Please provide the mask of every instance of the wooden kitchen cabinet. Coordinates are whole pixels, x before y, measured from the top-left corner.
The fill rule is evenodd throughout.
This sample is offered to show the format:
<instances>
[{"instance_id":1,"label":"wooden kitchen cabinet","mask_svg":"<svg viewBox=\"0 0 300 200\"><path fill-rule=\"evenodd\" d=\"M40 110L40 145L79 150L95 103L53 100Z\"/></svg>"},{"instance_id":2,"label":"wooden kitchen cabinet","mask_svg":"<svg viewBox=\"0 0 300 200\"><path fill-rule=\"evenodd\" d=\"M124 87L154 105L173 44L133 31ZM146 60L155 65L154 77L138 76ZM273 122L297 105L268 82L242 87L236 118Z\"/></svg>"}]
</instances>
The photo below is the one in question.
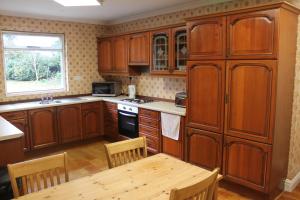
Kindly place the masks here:
<instances>
[{"instance_id":1,"label":"wooden kitchen cabinet","mask_svg":"<svg viewBox=\"0 0 300 200\"><path fill-rule=\"evenodd\" d=\"M194 19L187 22L188 45L189 53L189 60L215 59L225 59L226 55L226 18L224 15L219 17L213 17L201 19Z\"/></svg>"},{"instance_id":2,"label":"wooden kitchen cabinet","mask_svg":"<svg viewBox=\"0 0 300 200\"><path fill-rule=\"evenodd\" d=\"M188 61L188 88L187 113L187 126L215 132L222 133L223 131L223 125L225 88L225 61Z\"/></svg>"},{"instance_id":3,"label":"wooden kitchen cabinet","mask_svg":"<svg viewBox=\"0 0 300 200\"><path fill-rule=\"evenodd\" d=\"M86 103L81 105L82 115L82 134L84 139L92 138L97 137L102 135L102 122L103 118L102 111L102 102L93 102L91 103Z\"/></svg>"},{"instance_id":4,"label":"wooden kitchen cabinet","mask_svg":"<svg viewBox=\"0 0 300 200\"><path fill-rule=\"evenodd\" d=\"M57 119L58 133L60 140L61 143L66 143L79 140L82 139L81 122L81 108L80 104L73 104L75 105L70 105L58 107L57 110Z\"/></svg>"},{"instance_id":5,"label":"wooden kitchen cabinet","mask_svg":"<svg viewBox=\"0 0 300 200\"><path fill-rule=\"evenodd\" d=\"M46 108L31 110L28 111L29 121L31 136L31 145L32 149L39 149L41 148L53 146L58 144L58 139L56 129L56 115L55 108L53 107L48 107L50 108Z\"/></svg>"},{"instance_id":6,"label":"wooden kitchen cabinet","mask_svg":"<svg viewBox=\"0 0 300 200\"><path fill-rule=\"evenodd\" d=\"M113 72L113 42L112 38L103 38L98 41L98 70L100 74L108 74Z\"/></svg>"},{"instance_id":7,"label":"wooden kitchen cabinet","mask_svg":"<svg viewBox=\"0 0 300 200\"><path fill-rule=\"evenodd\" d=\"M113 43L113 63L114 69L112 70L116 73L124 73L128 72L128 37L126 36L117 36L112 39Z\"/></svg>"},{"instance_id":8,"label":"wooden kitchen cabinet","mask_svg":"<svg viewBox=\"0 0 300 200\"><path fill-rule=\"evenodd\" d=\"M183 117L181 117L180 127L179 138L178 140L174 140L170 138L166 137L162 135L161 139L162 141L162 152L173 156L178 158L182 160L184 159L184 146L185 128L185 118Z\"/></svg>"},{"instance_id":9,"label":"wooden kitchen cabinet","mask_svg":"<svg viewBox=\"0 0 300 200\"><path fill-rule=\"evenodd\" d=\"M161 150L161 145L160 143L161 139L161 135L160 116L160 112L139 108L139 136L144 136L146 137L147 147L148 151L154 154L160 152Z\"/></svg>"},{"instance_id":10,"label":"wooden kitchen cabinet","mask_svg":"<svg viewBox=\"0 0 300 200\"><path fill-rule=\"evenodd\" d=\"M211 170L215 169L217 167L221 168L222 166L222 150L223 136L220 134L207 131L199 130L201 129L188 128L187 130L186 143L186 157L187 161L204 168Z\"/></svg>"},{"instance_id":11,"label":"wooden kitchen cabinet","mask_svg":"<svg viewBox=\"0 0 300 200\"><path fill-rule=\"evenodd\" d=\"M28 127L28 123L27 112L25 111L18 111L16 112L2 113L1 116L3 117L19 129L24 133L24 137L23 135L22 140L23 149L25 152L30 150L30 135Z\"/></svg>"},{"instance_id":12,"label":"wooden kitchen cabinet","mask_svg":"<svg viewBox=\"0 0 300 200\"><path fill-rule=\"evenodd\" d=\"M268 191L268 184L270 172L271 162L271 151L272 147L269 145L238 138L227 136L226 135L224 141L223 172L223 176L228 180L245 185L251 188L259 191L264 192Z\"/></svg>"},{"instance_id":13,"label":"wooden kitchen cabinet","mask_svg":"<svg viewBox=\"0 0 300 200\"><path fill-rule=\"evenodd\" d=\"M144 66L149 66L150 64L149 51L150 53L149 44L150 46L149 32L144 32L142 33L135 33L128 36L128 53L129 65Z\"/></svg>"},{"instance_id":14,"label":"wooden kitchen cabinet","mask_svg":"<svg viewBox=\"0 0 300 200\"><path fill-rule=\"evenodd\" d=\"M229 15L227 18L227 34L228 58L237 59L248 59L252 58L256 59L265 58L271 59L277 57L278 35L278 26L277 21L279 10L277 9L271 9L273 10L258 11L242 13L243 14Z\"/></svg>"},{"instance_id":15,"label":"wooden kitchen cabinet","mask_svg":"<svg viewBox=\"0 0 300 200\"><path fill-rule=\"evenodd\" d=\"M225 134L261 142L272 143L273 124L274 122L272 117L275 113L275 105L276 83L277 71L276 69L277 61L269 60L239 60L235 61L227 61L227 83L226 92L228 96L228 102L226 105L226 115Z\"/></svg>"},{"instance_id":16,"label":"wooden kitchen cabinet","mask_svg":"<svg viewBox=\"0 0 300 200\"><path fill-rule=\"evenodd\" d=\"M150 44L151 54L150 59L151 57L151 74L158 75L186 75L186 65L188 50L187 52L186 33L186 27L173 27L175 28L170 28L157 30L150 32L150 36L151 40Z\"/></svg>"},{"instance_id":17,"label":"wooden kitchen cabinet","mask_svg":"<svg viewBox=\"0 0 300 200\"><path fill-rule=\"evenodd\" d=\"M104 122L104 135L110 139L114 140L118 140L119 135L118 126L118 117L117 104L109 102L104 102L103 104Z\"/></svg>"}]
</instances>

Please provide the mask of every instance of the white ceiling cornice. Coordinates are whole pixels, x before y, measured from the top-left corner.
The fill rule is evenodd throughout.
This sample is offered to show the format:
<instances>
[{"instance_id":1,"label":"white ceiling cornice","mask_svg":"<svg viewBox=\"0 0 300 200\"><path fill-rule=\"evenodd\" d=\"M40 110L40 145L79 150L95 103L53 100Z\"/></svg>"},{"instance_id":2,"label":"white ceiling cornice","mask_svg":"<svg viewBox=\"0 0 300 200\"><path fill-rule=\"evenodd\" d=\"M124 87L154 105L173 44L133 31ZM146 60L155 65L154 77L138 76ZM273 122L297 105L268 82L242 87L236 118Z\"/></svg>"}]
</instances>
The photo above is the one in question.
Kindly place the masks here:
<instances>
[{"instance_id":1,"label":"white ceiling cornice","mask_svg":"<svg viewBox=\"0 0 300 200\"><path fill-rule=\"evenodd\" d=\"M145 18L152 17L154 16L167 14L175 12L182 11L194 8L196 8L209 5L220 3L232 1L233 0L218 0L202 1L197 0L183 4L181 4L167 8L149 12L141 14L129 16L115 20L107 21L101 23L109 25L114 25L132 21Z\"/></svg>"}]
</instances>

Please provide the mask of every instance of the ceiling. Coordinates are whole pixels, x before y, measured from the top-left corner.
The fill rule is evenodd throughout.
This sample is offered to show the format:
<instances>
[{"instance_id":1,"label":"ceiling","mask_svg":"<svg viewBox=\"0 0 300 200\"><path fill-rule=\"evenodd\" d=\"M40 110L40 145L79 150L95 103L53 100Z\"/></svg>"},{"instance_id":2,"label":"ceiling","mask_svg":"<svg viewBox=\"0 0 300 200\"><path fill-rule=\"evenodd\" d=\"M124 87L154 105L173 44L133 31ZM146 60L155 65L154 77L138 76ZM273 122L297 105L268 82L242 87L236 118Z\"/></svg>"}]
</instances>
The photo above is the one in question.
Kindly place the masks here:
<instances>
[{"instance_id":1,"label":"ceiling","mask_svg":"<svg viewBox=\"0 0 300 200\"><path fill-rule=\"evenodd\" d=\"M229 1L231 0L105 0L104 4L103 6L79 7L64 7L52 0L0 0L0 15L7 15L48 19L84 22L102 24L114 24L136 19L146 17L182 10L215 3Z\"/></svg>"}]
</instances>

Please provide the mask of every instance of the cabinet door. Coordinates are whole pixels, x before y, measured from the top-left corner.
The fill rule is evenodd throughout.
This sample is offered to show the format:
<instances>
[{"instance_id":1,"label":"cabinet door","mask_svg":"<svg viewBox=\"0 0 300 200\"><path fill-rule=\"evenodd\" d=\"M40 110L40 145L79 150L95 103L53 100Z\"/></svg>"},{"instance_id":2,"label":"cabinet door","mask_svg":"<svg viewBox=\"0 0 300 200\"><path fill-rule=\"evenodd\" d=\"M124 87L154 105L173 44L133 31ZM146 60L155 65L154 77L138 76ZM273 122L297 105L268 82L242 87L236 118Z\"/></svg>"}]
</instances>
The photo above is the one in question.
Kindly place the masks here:
<instances>
[{"instance_id":1,"label":"cabinet door","mask_svg":"<svg viewBox=\"0 0 300 200\"><path fill-rule=\"evenodd\" d=\"M133 34L129 36L129 65L146 65L146 66L150 65L149 52L149 47L150 43L149 36L149 32L147 32L143 33Z\"/></svg>"},{"instance_id":2,"label":"cabinet door","mask_svg":"<svg viewBox=\"0 0 300 200\"><path fill-rule=\"evenodd\" d=\"M58 130L61 142L64 143L80 140L82 136L81 131L81 108L79 104L78 105L74 105L58 107L57 110Z\"/></svg>"},{"instance_id":3,"label":"cabinet door","mask_svg":"<svg viewBox=\"0 0 300 200\"><path fill-rule=\"evenodd\" d=\"M223 160L223 174L226 179L243 185L259 191L266 192L268 191L269 172L270 168L271 156L271 146L269 145L242 139L226 136L225 137L224 141Z\"/></svg>"},{"instance_id":4,"label":"cabinet door","mask_svg":"<svg viewBox=\"0 0 300 200\"><path fill-rule=\"evenodd\" d=\"M170 46L170 39L171 32L170 34L170 29L164 29L162 30L154 31L150 33L151 41L151 73L154 74L167 74L171 73L169 66L171 58L171 53L172 49Z\"/></svg>"},{"instance_id":5,"label":"cabinet door","mask_svg":"<svg viewBox=\"0 0 300 200\"><path fill-rule=\"evenodd\" d=\"M228 34L227 32L228 51L227 53L229 58L242 59L248 59L252 58L256 59L265 58L277 58L277 37L278 32L277 21L277 14L278 10L267 10L234 15L229 16L227 22Z\"/></svg>"},{"instance_id":6,"label":"cabinet door","mask_svg":"<svg viewBox=\"0 0 300 200\"><path fill-rule=\"evenodd\" d=\"M192 163L205 168L211 170L217 167L221 168L222 164L222 143L223 139L221 134L214 133L212 132L204 131L197 129L188 128L187 130L186 147L186 154L187 154L186 158L188 162Z\"/></svg>"},{"instance_id":7,"label":"cabinet door","mask_svg":"<svg viewBox=\"0 0 300 200\"><path fill-rule=\"evenodd\" d=\"M226 46L226 17L217 17L215 18L210 18L197 20L193 21L189 21L187 24L188 43L189 55L189 60L210 59L224 59L226 55L225 56Z\"/></svg>"},{"instance_id":8,"label":"cabinet door","mask_svg":"<svg viewBox=\"0 0 300 200\"><path fill-rule=\"evenodd\" d=\"M188 89L187 122L187 126L221 133L223 132L224 97L225 83L225 61L188 61Z\"/></svg>"},{"instance_id":9,"label":"cabinet door","mask_svg":"<svg viewBox=\"0 0 300 200\"><path fill-rule=\"evenodd\" d=\"M186 68L188 55L187 40L187 34L186 27L177 27L171 29L171 42L170 46L172 50L170 53L171 53L170 67L173 75L186 75Z\"/></svg>"},{"instance_id":10,"label":"cabinet door","mask_svg":"<svg viewBox=\"0 0 300 200\"><path fill-rule=\"evenodd\" d=\"M102 127L101 129L102 123L102 113L101 108L102 110L102 104L94 103L90 103L92 104L83 104L82 107L82 126L83 138L91 138L96 137L102 135Z\"/></svg>"},{"instance_id":11,"label":"cabinet door","mask_svg":"<svg viewBox=\"0 0 300 200\"><path fill-rule=\"evenodd\" d=\"M228 102L226 105L226 117L225 134L263 142L272 142L273 118L275 109L276 61L266 61L245 60L241 61L227 61L227 86L226 88L228 96Z\"/></svg>"},{"instance_id":12,"label":"cabinet door","mask_svg":"<svg viewBox=\"0 0 300 200\"><path fill-rule=\"evenodd\" d=\"M29 113L30 130L31 134L31 143L32 149L37 149L45 147L52 146L58 144L58 140L56 130L56 120L55 109L53 108L47 108L43 109L30 110Z\"/></svg>"},{"instance_id":13,"label":"cabinet door","mask_svg":"<svg viewBox=\"0 0 300 200\"><path fill-rule=\"evenodd\" d=\"M114 68L114 72L121 73L126 73L128 70L128 41L126 36L120 36L113 38L113 48Z\"/></svg>"},{"instance_id":14,"label":"cabinet door","mask_svg":"<svg viewBox=\"0 0 300 200\"><path fill-rule=\"evenodd\" d=\"M185 118L183 117L181 117L180 131L178 140L174 140L170 138L164 136L160 137L162 138L162 152L167 154L171 155L180 159L183 159L184 157L184 150L183 152L184 145L185 127Z\"/></svg>"},{"instance_id":15,"label":"cabinet door","mask_svg":"<svg viewBox=\"0 0 300 200\"><path fill-rule=\"evenodd\" d=\"M25 119L16 119L8 121L19 129L24 133L24 136L22 140L23 145L23 149L25 152L30 150L30 138L28 128L27 120Z\"/></svg>"},{"instance_id":16,"label":"cabinet door","mask_svg":"<svg viewBox=\"0 0 300 200\"><path fill-rule=\"evenodd\" d=\"M98 43L98 67L99 73L109 73L113 72L113 65L112 60L113 62L112 45L112 40L111 38L107 38L105 39L101 39Z\"/></svg>"}]
</instances>

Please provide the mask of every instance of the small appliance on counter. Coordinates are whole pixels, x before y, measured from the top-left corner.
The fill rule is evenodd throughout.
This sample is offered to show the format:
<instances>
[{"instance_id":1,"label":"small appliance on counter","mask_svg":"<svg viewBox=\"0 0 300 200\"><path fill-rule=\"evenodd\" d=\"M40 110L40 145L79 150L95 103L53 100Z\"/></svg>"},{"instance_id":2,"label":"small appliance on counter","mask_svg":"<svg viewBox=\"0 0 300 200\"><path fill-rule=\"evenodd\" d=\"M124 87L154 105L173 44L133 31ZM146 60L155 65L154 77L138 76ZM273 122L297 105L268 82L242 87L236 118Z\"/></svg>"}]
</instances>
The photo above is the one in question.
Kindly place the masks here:
<instances>
[{"instance_id":1,"label":"small appliance on counter","mask_svg":"<svg viewBox=\"0 0 300 200\"><path fill-rule=\"evenodd\" d=\"M136 97L136 86L132 84L130 85L128 85L128 95L130 99L135 99Z\"/></svg>"},{"instance_id":2,"label":"small appliance on counter","mask_svg":"<svg viewBox=\"0 0 300 200\"><path fill-rule=\"evenodd\" d=\"M92 96L119 96L121 93L121 83L119 82L93 82L92 85Z\"/></svg>"},{"instance_id":3,"label":"small appliance on counter","mask_svg":"<svg viewBox=\"0 0 300 200\"><path fill-rule=\"evenodd\" d=\"M175 104L177 107L181 107L185 108L186 106L186 102L187 96L186 92L178 92L180 93L176 93L175 98Z\"/></svg>"}]
</instances>

